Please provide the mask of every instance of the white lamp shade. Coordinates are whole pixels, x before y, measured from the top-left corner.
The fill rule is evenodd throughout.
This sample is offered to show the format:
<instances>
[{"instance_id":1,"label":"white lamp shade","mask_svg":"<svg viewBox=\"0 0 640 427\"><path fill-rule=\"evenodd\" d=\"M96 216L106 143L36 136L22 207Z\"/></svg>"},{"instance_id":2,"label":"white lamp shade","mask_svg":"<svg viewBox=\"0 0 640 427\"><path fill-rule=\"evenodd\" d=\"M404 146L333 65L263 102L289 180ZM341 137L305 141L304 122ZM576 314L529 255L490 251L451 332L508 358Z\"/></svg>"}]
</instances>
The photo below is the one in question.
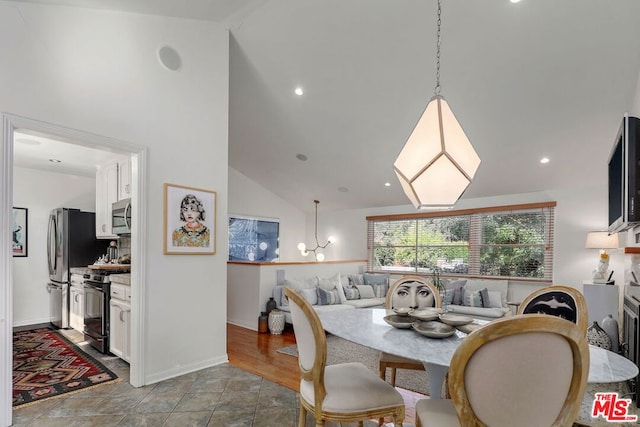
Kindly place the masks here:
<instances>
[{"instance_id":1,"label":"white lamp shade","mask_svg":"<svg viewBox=\"0 0 640 427\"><path fill-rule=\"evenodd\" d=\"M611 235L605 231L597 231L588 233L585 248L592 249L614 249L619 247L619 242L617 233Z\"/></svg>"},{"instance_id":2,"label":"white lamp shade","mask_svg":"<svg viewBox=\"0 0 640 427\"><path fill-rule=\"evenodd\" d=\"M480 159L444 98L438 95L432 98L394 163L394 169L404 191L414 206L419 209L432 208L444 208L453 206L471 182L480 164Z\"/></svg>"}]
</instances>

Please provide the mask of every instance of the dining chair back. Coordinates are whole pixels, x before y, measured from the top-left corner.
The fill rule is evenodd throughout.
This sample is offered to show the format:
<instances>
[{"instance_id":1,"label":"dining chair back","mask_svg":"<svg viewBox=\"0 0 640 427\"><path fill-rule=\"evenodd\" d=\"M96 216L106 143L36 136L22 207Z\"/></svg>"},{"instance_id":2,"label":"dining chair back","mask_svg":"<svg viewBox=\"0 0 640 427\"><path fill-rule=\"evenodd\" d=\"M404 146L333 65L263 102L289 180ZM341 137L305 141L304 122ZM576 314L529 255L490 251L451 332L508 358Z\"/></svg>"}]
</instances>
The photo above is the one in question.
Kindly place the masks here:
<instances>
[{"instance_id":1,"label":"dining chair back","mask_svg":"<svg viewBox=\"0 0 640 427\"><path fill-rule=\"evenodd\" d=\"M418 276L407 275L402 277L394 282L390 287L385 298L385 308L389 309L398 308L420 308L433 307L440 308L442 304L442 298L436 287L428 280L422 277ZM415 360L389 354L381 351L379 358L379 374L381 378L386 380L387 369L390 369L390 384L395 386L397 373L397 369L420 370L425 370L424 365L420 362Z\"/></svg>"},{"instance_id":2,"label":"dining chair back","mask_svg":"<svg viewBox=\"0 0 640 427\"><path fill-rule=\"evenodd\" d=\"M448 382L451 400L430 401L421 399L416 405L417 427L479 426L506 427L516 425L521 427L572 426L581 407L589 369L589 350L585 335L578 325L558 317L540 314L518 315L494 321L469 334L454 353L449 369Z\"/></svg>"},{"instance_id":3,"label":"dining chair back","mask_svg":"<svg viewBox=\"0 0 640 427\"><path fill-rule=\"evenodd\" d=\"M400 308L408 308L415 309L431 307L441 308L442 304L442 298L436 286L429 280L419 276L414 276L408 275L400 278L391 285L387 293L385 300L385 306L387 309Z\"/></svg>"},{"instance_id":4,"label":"dining chair back","mask_svg":"<svg viewBox=\"0 0 640 427\"><path fill-rule=\"evenodd\" d=\"M361 427L364 420L390 417L396 427L401 427L405 416L405 407L403 398L397 390L379 378L362 363L357 362L326 365L327 355L326 336L318 315L309 303L297 292L289 288L284 288L285 295L289 298L292 321L296 340L301 377L299 393L300 401L299 427L305 427L307 412L313 414L317 426L323 426L325 421L344 422L357 422Z\"/></svg>"},{"instance_id":5,"label":"dining chair back","mask_svg":"<svg viewBox=\"0 0 640 427\"><path fill-rule=\"evenodd\" d=\"M558 285L552 285L537 290L528 295L523 301L518 308L518 314L547 314L563 318L577 324L586 334L588 323L588 309L583 294L577 289L570 287Z\"/></svg>"}]
</instances>

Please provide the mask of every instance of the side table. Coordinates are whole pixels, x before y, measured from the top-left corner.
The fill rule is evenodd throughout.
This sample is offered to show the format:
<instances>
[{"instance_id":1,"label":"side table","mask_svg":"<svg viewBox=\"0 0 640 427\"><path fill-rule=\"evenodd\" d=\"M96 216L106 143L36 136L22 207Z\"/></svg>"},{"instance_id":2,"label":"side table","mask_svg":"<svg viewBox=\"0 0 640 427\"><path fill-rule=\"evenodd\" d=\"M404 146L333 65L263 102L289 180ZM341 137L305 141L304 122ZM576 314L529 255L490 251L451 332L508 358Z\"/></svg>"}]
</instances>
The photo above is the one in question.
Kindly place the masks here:
<instances>
[{"instance_id":1,"label":"side table","mask_svg":"<svg viewBox=\"0 0 640 427\"><path fill-rule=\"evenodd\" d=\"M268 324L271 334L277 335L282 334L285 326L285 313L280 310L274 309L269 313Z\"/></svg>"}]
</instances>

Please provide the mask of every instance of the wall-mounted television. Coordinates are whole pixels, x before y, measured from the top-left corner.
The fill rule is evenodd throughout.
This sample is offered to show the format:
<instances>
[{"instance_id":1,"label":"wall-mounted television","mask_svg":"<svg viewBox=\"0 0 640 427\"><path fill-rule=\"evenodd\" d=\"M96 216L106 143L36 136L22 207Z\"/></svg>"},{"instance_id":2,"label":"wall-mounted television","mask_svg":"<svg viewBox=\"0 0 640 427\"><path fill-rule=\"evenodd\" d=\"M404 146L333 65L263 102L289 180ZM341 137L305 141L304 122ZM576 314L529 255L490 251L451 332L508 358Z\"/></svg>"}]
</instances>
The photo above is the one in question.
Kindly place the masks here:
<instances>
[{"instance_id":1,"label":"wall-mounted television","mask_svg":"<svg viewBox=\"0 0 640 427\"><path fill-rule=\"evenodd\" d=\"M625 114L613 146L608 162L609 223L608 232L613 233L623 231L640 224L640 210L637 204L640 200L640 119Z\"/></svg>"}]
</instances>

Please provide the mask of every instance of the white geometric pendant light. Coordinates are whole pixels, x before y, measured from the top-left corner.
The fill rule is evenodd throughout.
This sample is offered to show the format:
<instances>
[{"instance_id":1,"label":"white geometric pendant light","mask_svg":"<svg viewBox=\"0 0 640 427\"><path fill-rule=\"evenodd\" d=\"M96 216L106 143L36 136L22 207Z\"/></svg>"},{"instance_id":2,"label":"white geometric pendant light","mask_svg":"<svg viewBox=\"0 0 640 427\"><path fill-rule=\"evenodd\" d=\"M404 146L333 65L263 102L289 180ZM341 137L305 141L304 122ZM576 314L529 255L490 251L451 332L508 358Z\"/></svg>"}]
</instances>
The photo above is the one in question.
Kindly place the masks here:
<instances>
[{"instance_id":1,"label":"white geometric pendant light","mask_svg":"<svg viewBox=\"0 0 640 427\"><path fill-rule=\"evenodd\" d=\"M480 164L480 159L446 101L440 94L440 48L441 2L438 0L436 85L435 92L396 160L394 164L394 169L404 191L416 209L429 209L448 208L453 206L471 182Z\"/></svg>"}]
</instances>

